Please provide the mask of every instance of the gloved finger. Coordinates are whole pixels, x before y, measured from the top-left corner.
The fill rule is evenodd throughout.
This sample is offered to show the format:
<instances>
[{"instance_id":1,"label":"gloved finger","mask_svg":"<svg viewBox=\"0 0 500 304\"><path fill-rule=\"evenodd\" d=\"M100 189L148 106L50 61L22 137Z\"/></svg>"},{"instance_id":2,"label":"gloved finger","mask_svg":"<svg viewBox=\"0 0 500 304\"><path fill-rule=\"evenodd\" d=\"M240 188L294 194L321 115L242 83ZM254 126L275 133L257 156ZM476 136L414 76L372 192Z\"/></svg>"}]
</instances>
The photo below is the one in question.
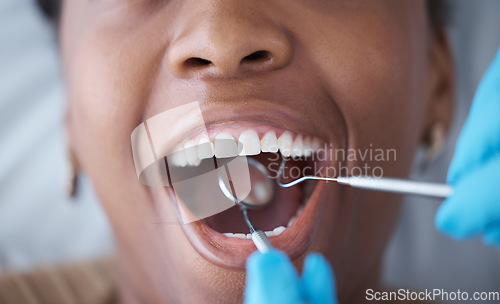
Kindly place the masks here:
<instances>
[{"instance_id":1,"label":"gloved finger","mask_svg":"<svg viewBox=\"0 0 500 304\"><path fill-rule=\"evenodd\" d=\"M500 166L500 156L497 156L482 167L466 175L455 185L453 194L440 206L435 219L435 224L440 231L457 239L461 239L471 237L485 232L487 228L500 222L500 198L498 198Z\"/></svg>"},{"instance_id":2,"label":"gloved finger","mask_svg":"<svg viewBox=\"0 0 500 304\"><path fill-rule=\"evenodd\" d=\"M472 104L469 115L465 123L457 142L452 162L448 171L447 179L448 183L455 184L466 172L474 169L492 156L500 151L500 119L498 118L500 114L500 48L496 57L490 65L479 85Z\"/></svg>"},{"instance_id":3,"label":"gloved finger","mask_svg":"<svg viewBox=\"0 0 500 304\"><path fill-rule=\"evenodd\" d=\"M327 304L332 303L337 303L337 300L334 276L330 265L326 259L321 254L315 253L309 253L305 260L302 277L301 279L304 297L305 297L308 303L318 304L323 303Z\"/></svg>"},{"instance_id":4,"label":"gloved finger","mask_svg":"<svg viewBox=\"0 0 500 304\"><path fill-rule=\"evenodd\" d=\"M491 245L496 246L500 248L500 223L495 227L493 227L489 229L490 230L486 232L483 238L483 242L487 245Z\"/></svg>"},{"instance_id":5,"label":"gloved finger","mask_svg":"<svg viewBox=\"0 0 500 304\"><path fill-rule=\"evenodd\" d=\"M256 252L251 255L247 261L246 268L247 272L245 294L245 303L249 304L264 303L274 303L278 304L285 303L301 303L301 298L299 284L299 278L295 268L287 256L282 252L277 250L273 250L266 253L262 253Z\"/></svg>"}]
</instances>

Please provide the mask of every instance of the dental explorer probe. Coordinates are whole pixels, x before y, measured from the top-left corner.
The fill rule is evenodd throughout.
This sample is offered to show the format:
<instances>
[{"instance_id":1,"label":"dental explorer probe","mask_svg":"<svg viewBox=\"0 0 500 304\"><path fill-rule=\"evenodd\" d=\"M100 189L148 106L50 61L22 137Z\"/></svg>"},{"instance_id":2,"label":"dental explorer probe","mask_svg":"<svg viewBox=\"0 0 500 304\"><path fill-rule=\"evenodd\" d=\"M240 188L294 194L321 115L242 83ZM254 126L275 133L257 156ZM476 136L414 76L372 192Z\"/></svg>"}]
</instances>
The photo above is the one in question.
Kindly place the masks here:
<instances>
[{"instance_id":1,"label":"dental explorer probe","mask_svg":"<svg viewBox=\"0 0 500 304\"><path fill-rule=\"evenodd\" d=\"M218 181L220 189L227 198L235 202L235 204L239 206L245 221L250 230L252 240L259 251L262 253L275 249L264 231L255 226L252 222L248 214L248 209L258 209L268 205L272 199L272 195L266 196L256 195L250 196L253 197L252 203L245 202L237 198L234 194L234 189L228 167L224 165L230 186L231 189L227 186L221 174L218 175ZM268 177L268 172L264 165L251 158L246 158L250 168L257 169L255 173L263 176L263 181L265 181L274 195L274 185ZM251 187L251 191L256 191L255 187ZM257 201L260 199L264 199L264 201Z\"/></svg>"},{"instance_id":2,"label":"dental explorer probe","mask_svg":"<svg viewBox=\"0 0 500 304\"><path fill-rule=\"evenodd\" d=\"M377 191L426 196L441 198L445 198L449 196L453 193L453 189L450 185L439 183L422 182L403 179L365 176L358 176L336 177L304 176L288 183L282 183L281 178L286 160L284 157L278 172L277 184L281 187L286 188L293 186L306 180L319 180L332 181L342 185L347 185L356 188Z\"/></svg>"},{"instance_id":3,"label":"dental explorer probe","mask_svg":"<svg viewBox=\"0 0 500 304\"><path fill-rule=\"evenodd\" d=\"M243 207L240 206L240 211L241 211L246 222L250 230L252 240L257 248L261 253L264 253L269 251L274 248L272 244L266 234L261 230L255 226L254 226L249 217L247 208Z\"/></svg>"}]
</instances>

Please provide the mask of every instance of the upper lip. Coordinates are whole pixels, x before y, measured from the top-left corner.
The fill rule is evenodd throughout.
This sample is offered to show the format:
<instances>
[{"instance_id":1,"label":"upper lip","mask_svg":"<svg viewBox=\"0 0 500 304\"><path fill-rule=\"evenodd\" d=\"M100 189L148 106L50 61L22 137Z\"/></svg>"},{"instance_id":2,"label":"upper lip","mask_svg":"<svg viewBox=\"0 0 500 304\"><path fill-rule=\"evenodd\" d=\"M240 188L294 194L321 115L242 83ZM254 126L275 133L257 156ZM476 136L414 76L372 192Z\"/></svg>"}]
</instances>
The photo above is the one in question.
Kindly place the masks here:
<instances>
[{"instance_id":1,"label":"upper lip","mask_svg":"<svg viewBox=\"0 0 500 304\"><path fill-rule=\"evenodd\" d=\"M223 102L212 104L200 103L202 113L205 125L208 129L225 124L239 124L247 122L258 123L273 125L279 128L302 134L312 135L321 139L326 142L327 138L327 134L317 134L321 129L318 124L319 122L314 120L312 121L304 119L304 115L297 110L290 108L283 104L260 99L245 99L240 101L232 99L230 107Z\"/></svg>"}]
</instances>

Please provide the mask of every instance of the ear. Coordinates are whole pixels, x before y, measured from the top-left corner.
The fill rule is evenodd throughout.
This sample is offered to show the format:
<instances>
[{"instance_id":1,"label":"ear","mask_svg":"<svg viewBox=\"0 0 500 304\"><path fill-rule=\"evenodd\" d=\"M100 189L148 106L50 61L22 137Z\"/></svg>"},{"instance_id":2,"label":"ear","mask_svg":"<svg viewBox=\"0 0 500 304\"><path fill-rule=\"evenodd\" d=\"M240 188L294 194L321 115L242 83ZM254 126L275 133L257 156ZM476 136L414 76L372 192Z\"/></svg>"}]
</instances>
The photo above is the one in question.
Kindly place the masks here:
<instances>
[{"instance_id":1,"label":"ear","mask_svg":"<svg viewBox=\"0 0 500 304\"><path fill-rule=\"evenodd\" d=\"M67 166L68 166L67 170L66 183L68 197L72 197L76 196L78 188L78 178L80 170L79 162L77 160L74 147L74 144L70 135L70 112L71 111L67 110L65 120L65 130L67 150Z\"/></svg>"},{"instance_id":2,"label":"ear","mask_svg":"<svg viewBox=\"0 0 500 304\"><path fill-rule=\"evenodd\" d=\"M429 73L428 78L429 83L428 90L429 94L427 117L423 131L422 138L423 143L428 145L432 143L432 129L438 124L444 127L446 134L451 126L453 117L454 101L454 69L453 58L447 35L444 29L432 34L429 51L428 69Z\"/></svg>"}]
</instances>

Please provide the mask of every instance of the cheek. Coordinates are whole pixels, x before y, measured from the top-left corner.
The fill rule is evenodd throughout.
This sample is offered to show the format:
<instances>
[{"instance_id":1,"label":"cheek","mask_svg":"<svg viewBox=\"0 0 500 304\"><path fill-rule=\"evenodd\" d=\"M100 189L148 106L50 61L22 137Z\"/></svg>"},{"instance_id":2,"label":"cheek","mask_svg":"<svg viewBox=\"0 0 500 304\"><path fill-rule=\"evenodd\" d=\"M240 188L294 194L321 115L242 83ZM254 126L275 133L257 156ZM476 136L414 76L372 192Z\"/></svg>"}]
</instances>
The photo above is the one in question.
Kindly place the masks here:
<instances>
[{"instance_id":1,"label":"cheek","mask_svg":"<svg viewBox=\"0 0 500 304\"><path fill-rule=\"evenodd\" d=\"M363 9L356 7L356 12L352 12L353 8L343 8L316 18L314 25L303 30L303 38L307 47L302 50L309 57L324 81L332 100L342 113L348 134L348 146L352 148L384 148L397 149L397 164L385 164L387 169L385 173L398 176L407 174L420 136L426 113L427 39L427 28L424 8L420 8L377 5L372 7L368 4Z\"/></svg>"},{"instance_id":2,"label":"cheek","mask_svg":"<svg viewBox=\"0 0 500 304\"><path fill-rule=\"evenodd\" d=\"M124 159L131 159L130 138L132 130L144 120L146 103L149 97L151 84L157 69L161 64L163 47L154 41L161 41L152 32L151 25L147 23L133 30L122 30L111 27L103 17L94 17L83 8L78 6L78 0L68 5L64 15L62 36L63 56L67 82L69 103L68 124L70 139L85 170L91 171L103 166L121 168ZM81 13L73 12L79 9L84 11ZM131 169L134 164L127 164Z\"/></svg>"}]
</instances>

